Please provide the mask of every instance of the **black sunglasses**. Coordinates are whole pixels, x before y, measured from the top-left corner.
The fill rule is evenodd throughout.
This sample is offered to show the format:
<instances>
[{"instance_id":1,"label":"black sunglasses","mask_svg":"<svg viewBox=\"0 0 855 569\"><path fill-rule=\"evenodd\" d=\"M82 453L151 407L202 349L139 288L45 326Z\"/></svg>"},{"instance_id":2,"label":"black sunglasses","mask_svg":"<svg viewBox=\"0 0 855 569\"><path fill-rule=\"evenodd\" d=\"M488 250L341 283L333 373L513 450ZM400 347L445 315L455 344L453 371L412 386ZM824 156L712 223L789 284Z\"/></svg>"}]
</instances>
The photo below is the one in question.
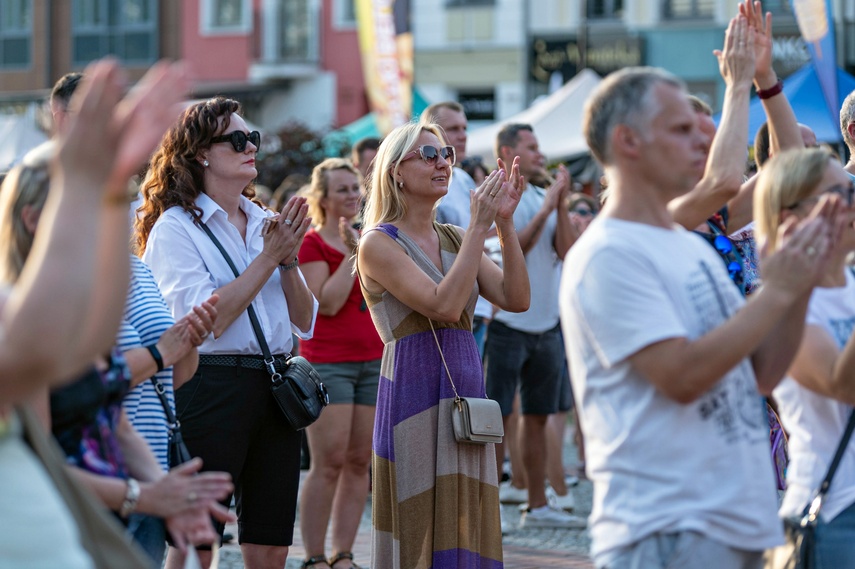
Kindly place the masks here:
<instances>
[{"instance_id":1,"label":"black sunglasses","mask_svg":"<svg viewBox=\"0 0 855 569\"><path fill-rule=\"evenodd\" d=\"M236 152L244 152L248 140L250 142L258 149L260 145L261 135L259 131L253 131L248 134L242 131L237 130L230 133L215 137L211 139L211 144L226 142L230 142Z\"/></svg>"},{"instance_id":2,"label":"black sunglasses","mask_svg":"<svg viewBox=\"0 0 855 569\"><path fill-rule=\"evenodd\" d=\"M832 187L818 195L806 198L798 201L792 205L784 207L783 209L794 210L804 204L808 204L812 205L818 202L822 195L829 194L837 194L850 208L853 204L853 194L855 194L855 182L851 181L845 186L837 185Z\"/></svg>"},{"instance_id":3,"label":"black sunglasses","mask_svg":"<svg viewBox=\"0 0 855 569\"><path fill-rule=\"evenodd\" d=\"M456 154L453 146L447 146L440 148L429 145L424 145L404 155L399 162L403 162L416 156L420 156L426 164L435 164L439 155L452 166L456 163Z\"/></svg>"}]
</instances>

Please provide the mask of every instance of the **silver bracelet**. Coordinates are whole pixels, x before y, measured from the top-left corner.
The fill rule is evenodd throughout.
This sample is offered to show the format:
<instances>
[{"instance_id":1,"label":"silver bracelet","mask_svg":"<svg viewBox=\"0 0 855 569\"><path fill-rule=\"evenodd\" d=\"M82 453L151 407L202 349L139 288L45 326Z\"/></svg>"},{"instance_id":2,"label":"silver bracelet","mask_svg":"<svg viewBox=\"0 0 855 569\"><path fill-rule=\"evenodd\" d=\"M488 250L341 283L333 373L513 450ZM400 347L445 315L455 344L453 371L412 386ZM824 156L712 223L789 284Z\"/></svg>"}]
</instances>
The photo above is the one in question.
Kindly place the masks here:
<instances>
[{"instance_id":1,"label":"silver bracelet","mask_svg":"<svg viewBox=\"0 0 855 569\"><path fill-rule=\"evenodd\" d=\"M280 271L284 272L295 268L299 265L299 262L298 257L294 257L296 258L290 263L286 264L279 264L279 267Z\"/></svg>"},{"instance_id":2,"label":"silver bracelet","mask_svg":"<svg viewBox=\"0 0 855 569\"><path fill-rule=\"evenodd\" d=\"M140 496L140 487L138 481L132 478L127 478L127 487L126 494L119 513L120 517L126 518L136 510Z\"/></svg>"}]
</instances>

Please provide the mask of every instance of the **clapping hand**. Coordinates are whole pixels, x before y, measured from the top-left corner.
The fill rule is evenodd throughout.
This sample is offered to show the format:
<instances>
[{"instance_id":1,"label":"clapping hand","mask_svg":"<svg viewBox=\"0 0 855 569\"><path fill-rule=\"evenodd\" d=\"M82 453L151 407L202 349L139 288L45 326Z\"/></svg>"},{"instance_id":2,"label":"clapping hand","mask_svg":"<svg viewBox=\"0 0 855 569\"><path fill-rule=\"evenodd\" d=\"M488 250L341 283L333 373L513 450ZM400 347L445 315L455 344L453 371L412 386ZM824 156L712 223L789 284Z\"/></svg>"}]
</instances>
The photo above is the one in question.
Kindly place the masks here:
<instances>
[{"instance_id":1,"label":"clapping hand","mask_svg":"<svg viewBox=\"0 0 855 569\"><path fill-rule=\"evenodd\" d=\"M756 36L755 31L745 16L738 15L730 21L725 37L725 42L722 50L714 50L714 54L718 60L720 72L725 83L733 85L742 84L749 88L754 77L756 68L755 57L755 41Z\"/></svg>"},{"instance_id":2,"label":"clapping hand","mask_svg":"<svg viewBox=\"0 0 855 569\"><path fill-rule=\"evenodd\" d=\"M81 182L80 186L103 192L110 201L126 202L128 179L140 169L177 116L177 105L186 96L189 86L184 67L180 64L162 62L153 66L133 89L123 98L126 77L115 60L106 58L87 67L80 87L73 95L68 107L76 111L70 119L68 132L60 136L59 164L61 173L77 177Z\"/></svg>"},{"instance_id":3,"label":"clapping hand","mask_svg":"<svg viewBox=\"0 0 855 569\"><path fill-rule=\"evenodd\" d=\"M746 0L739 5L739 12L741 16L745 17L750 28L754 30L754 39L753 44L755 64L755 79L759 79L765 76L774 75L772 63L772 50L773 46L772 35L772 14L767 12L764 17L760 1Z\"/></svg>"},{"instance_id":4,"label":"clapping hand","mask_svg":"<svg viewBox=\"0 0 855 569\"><path fill-rule=\"evenodd\" d=\"M350 223L346 217L340 217L338 226L339 234L344 244L352 254L355 253L359 239L359 233Z\"/></svg>"},{"instance_id":5,"label":"clapping hand","mask_svg":"<svg viewBox=\"0 0 855 569\"><path fill-rule=\"evenodd\" d=\"M506 172L510 172L508 179L504 183L503 191L499 194L501 197L496 215L496 217L507 219L512 218L518 204L526 187L526 182L524 177L520 174L519 165L519 157L516 156L509 171L502 159L497 159L497 163L499 170Z\"/></svg>"},{"instance_id":6,"label":"clapping hand","mask_svg":"<svg viewBox=\"0 0 855 569\"><path fill-rule=\"evenodd\" d=\"M837 196L824 196L806 218L800 220L793 216L785 220L778 228L777 250L771 252L769 243L763 243L760 248L761 274L765 288L774 287L787 294L797 296L807 293L818 284L826 270L832 249L839 239L842 226L840 219L843 215L845 207Z\"/></svg>"},{"instance_id":7,"label":"clapping hand","mask_svg":"<svg viewBox=\"0 0 855 569\"><path fill-rule=\"evenodd\" d=\"M288 264L296 258L303 240L312 220L308 215L308 207L305 196L292 196L288 201L275 221L270 225L269 230L264 233L264 240L263 253L273 258L280 264Z\"/></svg>"}]
</instances>

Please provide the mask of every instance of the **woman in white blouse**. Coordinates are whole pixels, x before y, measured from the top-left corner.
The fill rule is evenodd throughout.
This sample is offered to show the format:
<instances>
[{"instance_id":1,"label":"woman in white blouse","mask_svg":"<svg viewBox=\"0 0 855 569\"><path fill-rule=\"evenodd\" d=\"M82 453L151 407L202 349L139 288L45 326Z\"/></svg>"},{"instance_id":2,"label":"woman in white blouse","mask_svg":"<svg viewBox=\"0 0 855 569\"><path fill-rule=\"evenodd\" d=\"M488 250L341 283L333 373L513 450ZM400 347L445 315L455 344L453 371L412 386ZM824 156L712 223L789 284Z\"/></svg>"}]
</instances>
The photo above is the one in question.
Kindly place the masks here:
<instances>
[{"instance_id":1,"label":"woman in white blouse","mask_svg":"<svg viewBox=\"0 0 855 569\"><path fill-rule=\"evenodd\" d=\"M138 251L153 273L174 315L184 314L215 292L220 297L214 334L199 347L200 365L196 375L176 392L176 410L190 454L203 457L205 468L230 472L234 478L241 548L246 566L278 569L284 566L293 533L297 495L301 434L288 427L270 392L270 376L265 369L261 350L246 309L252 303L271 354L281 356L292 350L292 332L304 340L311 337L318 306L297 265L297 254L310 223L304 198L291 198L278 218L249 199L254 196L255 160L261 134L249 131L236 100L217 98L190 106L164 138L154 156L142 186L143 200L136 234ZM241 275L236 278L219 249L201 227L205 223L223 247ZM180 567L183 562L180 553L171 548L166 567ZM204 566L210 565L210 551L199 552Z\"/></svg>"},{"instance_id":2,"label":"woman in white blouse","mask_svg":"<svg viewBox=\"0 0 855 569\"><path fill-rule=\"evenodd\" d=\"M810 297L801 345L788 373L773 392L778 405L783 426L789 431L789 465L787 471L787 488L779 513L783 517L800 517L819 487L837 448L855 402L855 337L851 334L855 326L855 276L846 261L855 249L855 211L852 207L853 183L836 158L824 149L790 150L775 156L764 166L755 190L754 205L758 243L766 241L771 251L791 221L807 217L818 207L830 207L826 202L830 196L836 196L841 232L832 249L826 271ZM834 475L822 508L816 532L816 568L821 569L850 567L855 555L855 440L851 440ZM783 567L777 557L770 567ZM812 255L817 253L808 246L804 254Z\"/></svg>"}]
</instances>

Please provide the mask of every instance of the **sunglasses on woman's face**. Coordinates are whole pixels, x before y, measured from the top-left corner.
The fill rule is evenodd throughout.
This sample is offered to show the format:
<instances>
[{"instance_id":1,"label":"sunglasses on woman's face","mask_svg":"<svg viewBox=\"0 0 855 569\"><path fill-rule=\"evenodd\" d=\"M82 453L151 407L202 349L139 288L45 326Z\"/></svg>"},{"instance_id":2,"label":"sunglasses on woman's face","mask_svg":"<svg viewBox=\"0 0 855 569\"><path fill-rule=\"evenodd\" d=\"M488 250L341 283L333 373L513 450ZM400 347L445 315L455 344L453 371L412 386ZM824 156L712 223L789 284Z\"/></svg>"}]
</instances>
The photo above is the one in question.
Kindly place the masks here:
<instances>
[{"instance_id":1,"label":"sunglasses on woman's face","mask_svg":"<svg viewBox=\"0 0 855 569\"><path fill-rule=\"evenodd\" d=\"M247 141L251 142L258 150L260 143L261 135L259 131L254 131L247 133L238 130L230 133L215 137L211 139L211 144L215 143L230 142L236 152L245 152Z\"/></svg>"},{"instance_id":2,"label":"sunglasses on woman's face","mask_svg":"<svg viewBox=\"0 0 855 569\"><path fill-rule=\"evenodd\" d=\"M808 205L812 206L816 204L823 195L829 194L838 195L845 204L850 207L853 205L853 194L855 194L855 182L850 181L848 185L836 185L822 192L821 194L803 199L790 206L785 207L784 209L792 210L797 208L802 205Z\"/></svg>"},{"instance_id":3,"label":"sunglasses on woman's face","mask_svg":"<svg viewBox=\"0 0 855 569\"><path fill-rule=\"evenodd\" d=\"M416 156L420 156L425 163L431 165L436 164L439 155L452 166L455 164L456 158L455 150L453 146L447 146L440 148L428 145L424 145L406 154L400 159L399 163L407 160Z\"/></svg>"}]
</instances>

